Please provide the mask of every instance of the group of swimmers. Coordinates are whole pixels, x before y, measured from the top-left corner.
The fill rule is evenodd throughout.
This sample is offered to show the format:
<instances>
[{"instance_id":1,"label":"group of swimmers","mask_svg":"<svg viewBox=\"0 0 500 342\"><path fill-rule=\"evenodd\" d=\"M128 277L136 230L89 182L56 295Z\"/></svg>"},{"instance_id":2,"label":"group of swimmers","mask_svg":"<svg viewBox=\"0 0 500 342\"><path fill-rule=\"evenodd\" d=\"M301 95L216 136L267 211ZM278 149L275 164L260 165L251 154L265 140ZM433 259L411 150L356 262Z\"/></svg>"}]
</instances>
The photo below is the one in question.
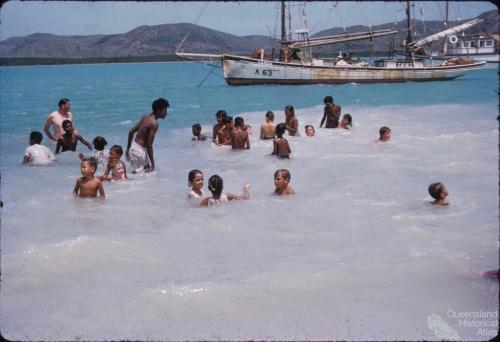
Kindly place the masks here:
<instances>
[{"instance_id":1,"label":"group of swimmers","mask_svg":"<svg viewBox=\"0 0 500 342\"><path fill-rule=\"evenodd\" d=\"M64 98L59 101L59 109L48 115L44 130L49 139L57 142L55 154L67 151L75 151L79 140L93 153L87 157L80 153L82 176L76 182L73 193L75 197L106 197L102 184L103 181L120 181L128 178L125 164L121 159L124 149L119 145L114 145L108 150L104 149L107 143L104 137L98 136L93 141L93 146L79 134L73 125L73 117L70 111L70 99ZM159 126L157 121L166 117L169 103L166 99L160 98L152 102L152 112L143 116L129 131L125 155L133 173L154 171L155 167L153 148L154 139ZM268 111L265 115L265 121L260 128L260 140L273 139L273 150L271 154L281 158L290 158L291 150L288 141L284 136L287 131L290 136L300 136L298 129L298 122L292 105L286 105L285 110L285 122L274 125L274 112ZM217 122L213 127L212 142L218 146L229 145L234 149L250 149L251 126L245 125L243 117L232 118L222 109L215 114ZM188 182L191 188L187 198L200 199L200 205L206 206L229 201L249 198L249 184L244 184L243 195L223 194L223 179L216 174L209 178L208 188L213 196L203 199L203 173L198 170L191 170L188 175ZM352 116L348 114L341 115L341 105L334 103L332 96L326 96L323 101L325 105L320 127L351 130L352 126ZM42 133L33 130L29 138L29 146L24 153L23 164L45 164L55 161L55 155L45 146L41 145ZM291 173L285 169L279 169L274 173L275 195L287 195L295 193L290 185ZM433 204L446 205L447 189L442 183L432 183L427 190L434 199ZM391 139L391 129L384 126L379 129L380 138L375 143L385 143ZM193 140L203 141L208 139L201 132L201 126L198 122L192 126ZM315 135L314 125L308 124L304 126L306 136L311 137ZM104 172L102 176L95 176L97 169L102 165ZM54 131L50 130L53 125Z\"/></svg>"}]
</instances>

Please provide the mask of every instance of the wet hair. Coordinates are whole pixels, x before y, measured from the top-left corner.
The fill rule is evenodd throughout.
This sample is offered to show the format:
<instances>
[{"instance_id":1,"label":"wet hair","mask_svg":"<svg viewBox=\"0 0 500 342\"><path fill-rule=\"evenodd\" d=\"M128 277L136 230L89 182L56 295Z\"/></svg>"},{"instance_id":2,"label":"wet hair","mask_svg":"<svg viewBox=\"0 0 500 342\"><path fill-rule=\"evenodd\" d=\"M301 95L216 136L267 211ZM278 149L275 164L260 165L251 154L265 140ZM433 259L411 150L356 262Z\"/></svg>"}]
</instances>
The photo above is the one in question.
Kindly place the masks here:
<instances>
[{"instance_id":1,"label":"wet hair","mask_svg":"<svg viewBox=\"0 0 500 342\"><path fill-rule=\"evenodd\" d=\"M96 136L93 141L93 144L96 150L102 151L107 144L107 142L104 137L100 136Z\"/></svg>"},{"instance_id":2,"label":"wet hair","mask_svg":"<svg viewBox=\"0 0 500 342\"><path fill-rule=\"evenodd\" d=\"M334 102L332 96L326 96L323 101L326 105L328 103L332 103Z\"/></svg>"},{"instance_id":3,"label":"wet hair","mask_svg":"<svg viewBox=\"0 0 500 342\"><path fill-rule=\"evenodd\" d=\"M293 105L287 105L285 108L285 110L289 110L291 113L293 117L295 115L294 110L294 109Z\"/></svg>"},{"instance_id":4,"label":"wet hair","mask_svg":"<svg viewBox=\"0 0 500 342\"><path fill-rule=\"evenodd\" d=\"M92 167L94 167L95 171L97 168L97 160L93 157L83 157L81 161L82 163L85 162L89 163Z\"/></svg>"},{"instance_id":5,"label":"wet hair","mask_svg":"<svg viewBox=\"0 0 500 342\"><path fill-rule=\"evenodd\" d=\"M267 111L265 116L268 120L273 121L274 119L274 113L271 111Z\"/></svg>"},{"instance_id":6,"label":"wet hair","mask_svg":"<svg viewBox=\"0 0 500 342\"><path fill-rule=\"evenodd\" d=\"M348 123L347 125L351 127L352 127L352 116L349 114L344 114L343 116L346 120L347 118Z\"/></svg>"},{"instance_id":7,"label":"wet hair","mask_svg":"<svg viewBox=\"0 0 500 342\"><path fill-rule=\"evenodd\" d=\"M217 117L221 116L221 117L225 118L227 116L227 112L226 111L221 109L222 110L218 110L215 115Z\"/></svg>"},{"instance_id":8,"label":"wet hair","mask_svg":"<svg viewBox=\"0 0 500 342\"><path fill-rule=\"evenodd\" d=\"M70 120L65 120L62 122L62 126L63 130L66 125L71 124L72 126L72 121Z\"/></svg>"},{"instance_id":9,"label":"wet hair","mask_svg":"<svg viewBox=\"0 0 500 342\"><path fill-rule=\"evenodd\" d=\"M201 174L203 175L202 171L201 171L197 169L192 169L188 174L188 186L191 186L193 181L197 174Z\"/></svg>"},{"instance_id":10,"label":"wet hair","mask_svg":"<svg viewBox=\"0 0 500 342\"><path fill-rule=\"evenodd\" d=\"M208 188L212 193L213 194L221 194L223 189L223 181L221 177L217 175L212 175L209 179L208 184Z\"/></svg>"},{"instance_id":11,"label":"wet hair","mask_svg":"<svg viewBox=\"0 0 500 342\"><path fill-rule=\"evenodd\" d=\"M158 98L157 100L153 101L152 105L152 109L153 113L157 113L160 110L162 110L170 106L168 100L167 100L163 98Z\"/></svg>"},{"instance_id":12,"label":"wet hair","mask_svg":"<svg viewBox=\"0 0 500 342\"><path fill-rule=\"evenodd\" d=\"M237 127L242 126L244 123L244 119L241 117L236 117L234 121L234 125Z\"/></svg>"},{"instance_id":13,"label":"wet hair","mask_svg":"<svg viewBox=\"0 0 500 342\"><path fill-rule=\"evenodd\" d=\"M305 131L307 131L307 128L310 127L314 130L312 131L315 132L314 126L308 124L308 125L305 126Z\"/></svg>"},{"instance_id":14,"label":"wet hair","mask_svg":"<svg viewBox=\"0 0 500 342\"><path fill-rule=\"evenodd\" d=\"M119 145L113 145L110 149L110 151L115 151L119 154L120 158L123 154L123 150L121 146Z\"/></svg>"},{"instance_id":15,"label":"wet hair","mask_svg":"<svg viewBox=\"0 0 500 342\"><path fill-rule=\"evenodd\" d=\"M67 98L63 98L59 100L58 105L59 108L63 106L61 105L64 105L69 102L71 101Z\"/></svg>"},{"instance_id":16,"label":"wet hair","mask_svg":"<svg viewBox=\"0 0 500 342\"><path fill-rule=\"evenodd\" d=\"M196 123L192 125L192 129L200 130L201 132L201 125L198 123Z\"/></svg>"},{"instance_id":17,"label":"wet hair","mask_svg":"<svg viewBox=\"0 0 500 342\"><path fill-rule=\"evenodd\" d=\"M288 170L284 169L279 169L274 172L274 177L275 179L278 175L282 175L281 176L289 181L290 181L291 177L290 172Z\"/></svg>"},{"instance_id":18,"label":"wet hair","mask_svg":"<svg viewBox=\"0 0 500 342\"><path fill-rule=\"evenodd\" d=\"M276 134L278 138L282 138L283 134L284 134L286 129L285 130L286 124L284 123L278 123L280 124L276 125Z\"/></svg>"},{"instance_id":19,"label":"wet hair","mask_svg":"<svg viewBox=\"0 0 500 342\"><path fill-rule=\"evenodd\" d=\"M380 137L381 139L386 133L390 133L391 131L392 130L388 127L385 126L381 127L379 131Z\"/></svg>"},{"instance_id":20,"label":"wet hair","mask_svg":"<svg viewBox=\"0 0 500 342\"><path fill-rule=\"evenodd\" d=\"M223 124L227 124L232 122L233 118L232 116L225 116L223 119Z\"/></svg>"},{"instance_id":21,"label":"wet hair","mask_svg":"<svg viewBox=\"0 0 500 342\"><path fill-rule=\"evenodd\" d=\"M429 185L428 190L429 194L435 199L437 200L439 199L444 187L444 184L437 182L438 183L433 183Z\"/></svg>"},{"instance_id":22,"label":"wet hair","mask_svg":"<svg viewBox=\"0 0 500 342\"><path fill-rule=\"evenodd\" d=\"M32 131L30 134L30 141L32 141L37 144L40 144L43 138L43 136L41 132L37 131Z\"/></svg>"}]
</instances>

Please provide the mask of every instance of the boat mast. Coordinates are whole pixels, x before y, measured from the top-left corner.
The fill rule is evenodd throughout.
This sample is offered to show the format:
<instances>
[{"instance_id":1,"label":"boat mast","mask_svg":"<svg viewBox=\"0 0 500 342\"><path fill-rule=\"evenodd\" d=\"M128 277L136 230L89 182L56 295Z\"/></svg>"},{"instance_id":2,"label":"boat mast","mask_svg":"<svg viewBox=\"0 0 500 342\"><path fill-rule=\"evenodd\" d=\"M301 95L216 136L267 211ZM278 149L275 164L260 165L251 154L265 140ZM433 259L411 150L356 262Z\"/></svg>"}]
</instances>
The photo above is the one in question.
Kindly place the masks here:
<instances>
[{"instance_id":1,"label":"boat mast","mask_svg":"<svg viewBox=\"0 0 500 342\"><path fill-rule=\"evenodd\" d=\"M448 23L449 5L449 1L446 1L445 19L444 26L445 30L448 29ZM444 39L443 52L444 56L446 56L447 52L447 40L446 38Z\"/></svg>"},{"instance_id":2,"label":"boat mast","mask_svg":"<svg viewBox=\"0 0 500 342\"><path fill-rule=\"evenodd\" d=\"M281 0L281 33L280 52L279 61L283 62L287 62L288 60L288 48L286 44L284 43L287 41L286 22L286 16L285 12L286 10L285 1Z\"/></svg>"},{"instance_id":3,"label":"boat mast","mask_svg":"<svg viewBox=\"0 0 500 342\"><path fill-rule=\"evenodd\" d=\"M407 37L405 46L406 48L406 58L410 58L413 59L413 52L411 52L408 48L408 47L412 40L411 26L410 7L410 2L411 1L407 0L407 7L406 11L407 17Z\"/></svg>"}]
</instances>

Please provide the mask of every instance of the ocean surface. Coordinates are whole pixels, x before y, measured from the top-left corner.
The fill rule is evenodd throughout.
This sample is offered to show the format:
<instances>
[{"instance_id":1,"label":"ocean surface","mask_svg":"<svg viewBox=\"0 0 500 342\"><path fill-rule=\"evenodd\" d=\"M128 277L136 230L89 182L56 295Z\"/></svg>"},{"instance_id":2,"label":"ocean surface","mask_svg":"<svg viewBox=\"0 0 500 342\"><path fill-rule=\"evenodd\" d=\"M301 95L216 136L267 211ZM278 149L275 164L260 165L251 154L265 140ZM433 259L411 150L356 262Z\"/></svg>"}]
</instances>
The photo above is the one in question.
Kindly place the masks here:
<instances>
[{"instance_id":1,"label":"ocean surface","mask_svg":"<svg viewBox=\"0 0 500 342\"><path fill-rule=\"evenodd\" d=\"M496 335L498 328L498 283L480 275L498 267L499 186L498 149L498 69L495 65L452 81L426 83L227 87L218 68L202 83L212 68L201 63L163 63L0 67L1 211L1 251L0 332L11 340L402 340L486 340ZM130 181L104 184L106 200L73 200L72 191L80 172L78 152L87 153L85 146L58 156L56 164L46 167L21 166L30 131L42 130L47 116L64 96L71 100L76 129L90 142L97 134L125 148L129 129L145 113L150 113L152 100L163 96L171 102L167 117L161 123L154 144L157 171L147 175L130 175ZM205 142L191 142L191 125L198 121L209 136L218 109L243 118L253 129L250 150L237 152ZM289 137L292 153L290 161L271 157L272 141L258 141L259 127L267 110L273 110L278 123L284 121L284 106L294 105L301 129L308 123L316 127L316 137ZM241 193L244 181L251 184L251 199L213 208L198 208L187 201L187 173L194 168L204 171L205 183L214 173L224 178L224 192ZM353 119L353 131L319 129L325 95L331 95ZM288 168L296 195L285 198L272 197L274 170ZM449 189L449 207L432 207L427 185L441 180ZM392 128L392 140L386 144L374 144L381 126ZM55 145L44 135L43 144L54 150Z\"/></svg>"}]
</instances>

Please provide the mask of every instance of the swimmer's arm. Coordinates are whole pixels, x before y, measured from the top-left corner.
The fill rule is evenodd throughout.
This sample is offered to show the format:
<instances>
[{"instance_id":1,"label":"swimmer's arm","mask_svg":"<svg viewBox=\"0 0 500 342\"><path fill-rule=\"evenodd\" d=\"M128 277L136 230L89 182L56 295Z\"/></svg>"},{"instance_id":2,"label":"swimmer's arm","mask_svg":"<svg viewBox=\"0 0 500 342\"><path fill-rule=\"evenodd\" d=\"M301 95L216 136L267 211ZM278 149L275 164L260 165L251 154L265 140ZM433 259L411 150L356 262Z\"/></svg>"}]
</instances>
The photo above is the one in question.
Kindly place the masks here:
<instances>
[{"instance_id":1,"label":"swimmer's arm","mask_svg":"<svg viewBox=\"0 0 500 342\"><path fill-rule=\"evenodd\" d=\"M108 181L112 179L109 176L109 175L111 168L109 162L107 165L104 173L103 176L100 177L101 180L108 180Z\"/></svg>"},{"instance_id":2,"label":"swimmer's arm","mask_svg":"<svg viewBox=\"0 0 500 342\"><path fill-rule=\"evenodd\" d=\"M93 148L91 144L87 141L80 135L79 136L78 134L77 139L89 148L89 150L93 150Z\"/></svg>"},{"instance_id":3,"label":"swimmer's arm","mask_svg":"<svg viewBox=\"0 0 500 342\"><path fill-rule=\"evenodd\" d=\"M50 127L52 124L52 119L50 115L48 117L44 127L44 130L48 138L54 141L57 141L50 131Z\"/></svg>"},{"instance_id":4,"label":"swimmer's arm","mask_svg":"<svg viewBox=\"0 0 500 342\"><path fill-rule=\"evenodd\" d=\"M200 203L200 206L208 206L208 198L203 199Z\"/></svg>"},{"instance_id":5,"label":"swimmer's arm","mask_svg":"<svg viewBox=\"0 0 500 342\"><path fill-rule=\"evenodd\" d=\"M250 149L249 136L247 133L246 142L245 140L246 148L246 149Z\"/></svg>"},{"instance_id":6,"label":"swimmer's arm","mask_svg":"<svg viewBox=\"0 0 500 342\"><path fill-rule=\"evenodd\" d=\"M292 152L290 146L288 142L287 143L287 147L288 153L291 153Z\"/></svg>"},{"instance_id":7,"label":"swimmer's arm","mask_svg":"<svg viewBox=\"0 0 500 342\"><path fill-rule=\"evenodd\" d=\"M60 152L60 150L62 146L61 140L59 138L57 141L55 152L55 154L59 154Z\"/></svg>"},{"instance_id":8,"label":"swimmer's arm","mask_svg":"<svg viewBox=\"0 0 500 342\"><path fill-rule=\"evenodd\" d=\"M105 194L102 184L102 183L99 179L98 186L98 190L100 197L100 198L104 199L105 198Z\"/></svg>"},{"instance_id":9,"label":"swimmer's arm","mask_svg":"<svg viewBox=\"0 0 500 342\"><path fill-rule=\"evenodd\" d=\"M154 125L150 128L149 133L146 140L147 151L149 159L151 163L151 167L146 171L149 172L154 171L155 167L155 164L153 150L153 144L156 132L157 132L158 127L157 123L156 125Z\"/></svg>"},{"instance_id":10,"label":"swimmer's arm","mask_svg":"<svg viewBox=\"0 0 500 342\"><path fill-rule=\"evenodd\" d=\"M125 179L128 179L127 175L126 166L124 162L121 162L123 166L124 170L124 175Z\"/></svg>"},{"instance_id":11,"label":"swimmer's arm","mask_svg":"<svg viewBox=\"0 0 500 342\"><path fill-rule=\"evenodd\" d=\"M320 124L320 127L321 129L326 119L327 115L327 113L325 109L323 117Z\"/></svg>"},{"instance_id":12,"label":"swimmer's arm","mask_svg":"<svg viewBox=\"0 0 500 342\"><path fill-rule=\"evenodd\" d=\"M277 149L277 144L276 140L273 140L273 151L271 155L276 155L277 153L278 147Z\"/></svg>"},{"instance_id":13,"label":"swimmer's arm","mask_svg":"<svg viewBox=\"0 0 500 342\"><path fill-rule=\"evenodd\" d=\"M260 131L260 139L263 139L264 137L264 128L261 124Z\"/></svg>"},{"instance_id":14,"label":"swimmer's arm","mask_svg":"<svg viewBox=\"0 0 500 342\"><path fill-rule=\"evenodd\" d=\"M73 191L73 195L74 197L78 197L78 193L80 188L80 178L78 178L76 182L75 187Z\"/></svg>"},{"instance_id":15,"label":"swimmer's arm","mask_svg":"<svg viewBox=\"0 0 500 342\"><path fill-rule=\"evenodd\" d=\"M25 164L29 163L30 159L30 156L26 154L25 154L23 158L22 164Z\"/></svg>"}]
</instances>

